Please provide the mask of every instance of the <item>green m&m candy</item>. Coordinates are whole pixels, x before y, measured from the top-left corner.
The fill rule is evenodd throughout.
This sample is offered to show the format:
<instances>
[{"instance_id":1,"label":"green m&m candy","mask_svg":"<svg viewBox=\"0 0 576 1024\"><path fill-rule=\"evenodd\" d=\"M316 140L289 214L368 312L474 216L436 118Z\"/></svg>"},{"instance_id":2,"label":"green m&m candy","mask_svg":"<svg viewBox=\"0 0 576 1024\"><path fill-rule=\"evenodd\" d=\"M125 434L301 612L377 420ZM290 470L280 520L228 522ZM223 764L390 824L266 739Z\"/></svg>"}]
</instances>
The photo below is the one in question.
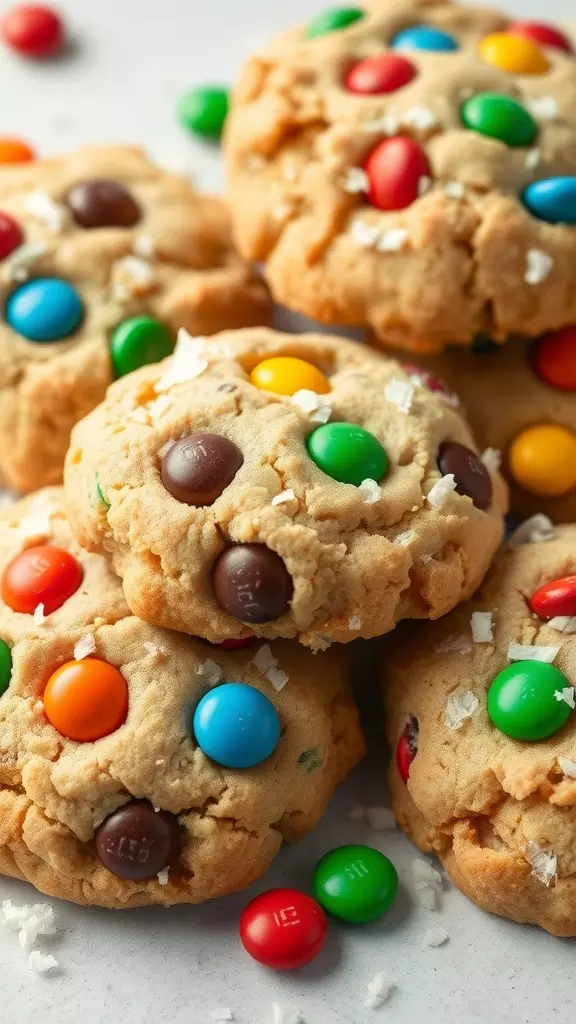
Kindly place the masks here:
<instances>
[{"instance_id":1,"label":"green m&m candy","mask_svg":"<svg viewBox=\"0 0 576 1024\"><path fill-rule=\"evenodd\" d=\"M489 688L487 698L487 708L489 716L496 728L513 739L524 741L544 740L559 731L567 722L571 714L571 707L562 699L558 699L554 694L561 694L564 689L572 685L560 671L550 664L534 661L518 661L509 666L497 675Z\"/></svg>"},{"instance_id":2,"label":"green m&m candy","mask_svg":"<svg viewBox=\"0 0 576 1024\"><path fill-rule=\"evenodd\" d=\"M317 864L313 876L313 890L315 898L327 912L344 921L355 924L370 922L381 916L394 902L398 888L398 875L392 862L378 850L362 845L347 845L329 851Z\"/></svg>"},{"instance_id":3,"label":"green m&m candy","mask_svg":"<svg viewBox=\"0 0 576 1024\"><path fill-rule=\"evenodd\" d=\"M361 8L353 7L333 7L321 13L308 24L305 34L308 38L317 37L345 28L364 17L366 13Z\"/></svg>"},{"instance_id":4,"label":"green m&m candy","mask_svg":"<svg viewBox=\"0 0 576 1024\"><path fill-rule=\"evenodd\" d=\"M129 319L120 324L114 331L110 343L110 354L115 376L120 377L145 365L158 362L171 354L174 347L173 339L169 330L157 320L149 316L141 315Z\"/></svg>"},{"instance_id":5,"label":"green m&m candy","mask_svg":"<svg viewBox=\"0 0 576 1024\"><path fill-rule=\"evenodd\" d=\"M522 147L532 145L538 133L538 126L528 110L516 100L503 94L487 92L477 94L466 100L461 109L462 121L467 128L485 136L499 140L512 147Z\"/></svg>"},{"instance_id":6,"label":"green m&m candy","mask_svg":"<svg viewBox=\"0 0 576 1024\"><path fill-rule=\"evenodd\" d=\"M203 86L189 90L180 100L177 107L178 117L183 126L192 133L207 139L217 140L221 136L229 108L229 92L226 88Z\"/></svg>"},{"instance_id":7,"label":"green m&m candy","mask_svg":"<svg viewBox=\"0 0 576 1024\"><path fill-rule=\"evenodd\" d=\"M0 639L0 696L6 691L10 683L12 670L12 658L10 649L4 640Z\"/></svg>"},{"instance_id":8,"label":"green m&m candy","mask_svg":"<svg viewBox=\"0 0 576 1024\"><path fill-rule=\"evenodd\" d=\"M310 457L321 470L333 479L358 486L366 479L380 480L387 474L389 462L386 452L376 437L365 429L354 424L342 422L326 423L314 431L307 439L307 447Z\"/></svg>"}]
</instances>

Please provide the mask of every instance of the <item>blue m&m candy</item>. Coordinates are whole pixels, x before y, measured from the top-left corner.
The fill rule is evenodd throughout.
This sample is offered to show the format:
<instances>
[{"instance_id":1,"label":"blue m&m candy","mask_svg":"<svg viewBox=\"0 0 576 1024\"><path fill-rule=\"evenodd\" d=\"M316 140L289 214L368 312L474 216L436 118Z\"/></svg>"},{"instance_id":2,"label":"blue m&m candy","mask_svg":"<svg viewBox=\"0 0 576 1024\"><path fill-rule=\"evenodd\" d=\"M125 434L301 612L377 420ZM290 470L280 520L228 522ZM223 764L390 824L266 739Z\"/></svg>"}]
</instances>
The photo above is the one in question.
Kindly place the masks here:
<instances>
[{"instance_id":1,"label":"blue m&m candy","mask_svg":"<svg viewBox=\"0 0 576 1024\"><path fill-rule=\"evenodd\" d=\"M576 176L562 176L549 178L535 182L526 188L523 194L523 202L533 215L539 219L554 224L561 224L576 225Z\"/></svg>"},{"instance_id":2,"label":"blue m&m candy","mask_svg":"<svg viewBox=\"0 0 576 1024\"><path fill-rule=\"evenodd\" d=\"M459 49L458 43L451 35L433 26L421 25L416 25L401 31L395 36L390 45L393 50L413 51L417 50L435 52L451 52Z\"/></svg>"},{"instance_id":3,"label":"blue m&m candy","mask_svg":"<svg viewBox=\"0 0 576 1024\"><path fill-rule=\"evenodd\" d=\"M277 746L280 735L280 721L277 711L269 699L259 691L243 683L223 683L206 694L197 705L193 720L194 735L201 750L214 761L226 767L237 769L250 768L266 760Z\"/></svg>"},{"instance_id":4,"label":"blue m&m candy","mask_svg":"<svg viewBox=\"0 0 576 1024\"><path fill-rule=\"evenodd\" d=\"M66 282L57 278L37 278L22 285L11 294L6 303L5 312L5 319L13 330L31 341L50 342L66 338L76 330L83 318L83 305L75 289Z\"/></svg>"}]
</instances>

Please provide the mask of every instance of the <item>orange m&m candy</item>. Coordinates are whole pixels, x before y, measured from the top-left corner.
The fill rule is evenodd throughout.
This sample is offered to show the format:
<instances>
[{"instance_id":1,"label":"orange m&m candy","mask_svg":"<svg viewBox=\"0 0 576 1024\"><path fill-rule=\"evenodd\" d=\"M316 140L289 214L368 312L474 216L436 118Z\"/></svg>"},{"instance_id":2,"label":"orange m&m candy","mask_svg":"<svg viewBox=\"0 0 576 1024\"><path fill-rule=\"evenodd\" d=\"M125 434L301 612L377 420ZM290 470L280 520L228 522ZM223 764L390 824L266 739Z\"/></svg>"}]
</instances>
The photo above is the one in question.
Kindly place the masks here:
<instances>
[{"instance_id":1,"label":"orange m&m candy","mask_svg":"<svg viewBox=\"0 0 576 1024\"><path fill-rule=\"evenodd\" d=\"M126 681L117 668L102 660L94 658L87 658L82 660L66 662L52 674L45 689L43 699L46 716L55 729L65 737L78 742L92 742L115 731L125 720L128 708L128 690Z\"/></svg>"},{"instance_id":2,"label":"orange m&m candy","mask_svg":"<svg viewBox=\"0 0 576 1024\"><path fill-rule=\"evenodd\" d=\"M15 557L7 566L3 573L0 590L2 598L6 605L16 612L33 614L38 605L43 605L45 614L50 614L60 608L64 603L79 587L83 577L82 567L76 559L66 550L50 545L40 545L28 548Z\"/></svg>"},{"instance_id":3,"label":"orange m&m candy","mask_svg":"<svg viewBox=\"0 0 576 1024\"><path fill-rule=\"evenodd\" d=\"M540 379L551 387L561 391L576 391L576 326L571 326L545 335L536 342L532 357L532 364L536 373Z\"/></svg>"},{"instance_id":4,"label":"orange m&m candy","mask_svg":"<svg viewBox=\"0 0 576 1024\"><path fill-rule=\"evenodd\" d=\"M35 153L29 145L20 139L9 137L0 137L0 164L6 164L27 162L35 159Z\"/></svg>"},{"instance_id":5,"label":"orange m&m candy","mask_svg":"<svg viewBox=\"0 0 576 1024\"><path fill-rule=\"evenodd\" d=\"M330 389L330 385L325 375L314 365L304 360L293 357L272 357L257 364L252 371L250 377L251 383L257 388L290 397L300 390L309 390L319 394L326 394Z\"/></svg>"},{"instance_id":6,"label":"orange m&m candy","mask_svg":"<svg viewBox=\"0 0 576 1024\"><path fill-rule=\"evenodd\" d=\"M479 44L479 54L488 63L507 73L525 75L536 75L545 73L550 68L550 63L546 55L537 43L526 37L505 32L498 32L486 36Z\"/></svg>"},{"instance_id":7,"label":"orange m&m candy","mask_svg":"<svg viewBox=\"0 0 576 1024\"><path fill-rule=\"evenodd\" d=\"M514 440L510 448L509 457L510 471L515 481L526 490L542 497L550 498L561 497L576 490L576 434L564 426L550 423L532 426L522 431Z\"/></svg>"}]
</instances>

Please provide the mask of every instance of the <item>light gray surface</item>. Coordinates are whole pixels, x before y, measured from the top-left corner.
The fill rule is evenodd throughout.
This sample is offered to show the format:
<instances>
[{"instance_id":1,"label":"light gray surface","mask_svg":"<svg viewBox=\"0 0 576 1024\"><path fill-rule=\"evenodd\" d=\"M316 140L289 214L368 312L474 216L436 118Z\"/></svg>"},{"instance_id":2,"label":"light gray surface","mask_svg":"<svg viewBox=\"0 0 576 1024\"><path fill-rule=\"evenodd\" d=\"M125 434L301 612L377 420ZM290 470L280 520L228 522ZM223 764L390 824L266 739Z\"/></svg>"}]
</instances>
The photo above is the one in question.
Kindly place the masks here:
<instances>
[{"instance_id":1,"label":"light gray surface","mask_svg":"<svg viewBox=\"0 0 576 1024\"><path fill-rule=\"evenodd\" d=\"M383 756L375 704L366 718L373 723L372 754L337 797L320 828L302 845L284 850L270 874L250 892L201 907L111 913L54 903L64 934L40 945L53 952L63 965L58 975L38 976L31 972L14 934L0 928L0 1021L4 1024L77 1024L209 1024L212 1008L229 1005L238 1024L272 1024L272 1000L289 1001L302 1012L306 1024L358 1024L381 1021L393 1024L565 1024L574 1019L574 944L492 918L476 910L453 887L447 887L441 912L434 916L416 904L410 879L410 864L417 851L397 833L374 834L346 819L352 805L382 803ZM288 5L262 0L69 0L65 8L79 35L78 53L69 61L36 67L0 52L0 134L17 133L32 140L42 153L51 153L85 141L132 141L144 144L159 160L193 168L202 187L217 188L220 180L217 153L186 138L176 123L174 109L178 94L195 82L231 80L244 56L289 20L305 19L327 5L317 0L294 0ZM237 938L238 915L251 894L274 885L307 886L316 859L330 847L351 841L368 841L391 855L405 883L395 910L377 924L355 928L331 924L328 946L313 965L283 977L266 971L242 955ZM364 1010L365 983L383 969L399 984L389 1004L379 1011ZM518 0L508 6L524 16L574 17L573 0L553 0L542 12L538 3ZM29 886L1 879L0 897L28 903L38 898ZM424 932L437 923L450 932L449 944L436 949L423 949ZM370 673L369 662L359 673L365 679Z\"/></svg>"}]
</instances>

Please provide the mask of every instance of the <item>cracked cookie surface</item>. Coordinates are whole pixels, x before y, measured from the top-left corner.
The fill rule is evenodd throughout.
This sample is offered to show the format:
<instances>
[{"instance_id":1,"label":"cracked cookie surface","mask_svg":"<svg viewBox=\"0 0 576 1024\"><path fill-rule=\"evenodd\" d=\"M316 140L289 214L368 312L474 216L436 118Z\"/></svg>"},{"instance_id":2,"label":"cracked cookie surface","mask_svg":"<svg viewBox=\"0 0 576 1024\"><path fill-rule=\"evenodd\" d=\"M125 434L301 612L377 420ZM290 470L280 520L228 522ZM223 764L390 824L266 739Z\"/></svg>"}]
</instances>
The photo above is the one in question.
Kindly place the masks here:
<instances>
[{"instance_id":1,"label":"cracked cookie surface","mask_svg":"<svg viewBox=\"0 0 576 1024\"><path fill-rule=\"evenodd\" d=\"M440 623L422 626L417 654L411 637L397 633L384 652L383 687L390 750L397 753L388 776L395 812L401 826L423 851L437 853L455 884L480 907L520 922L536 923L556 935L576 935L576 720L573 708L576 673L576 526L559 526L552 539L504 549L476 597ZM508 707L495 707L494 681L521 673L531 682L512 695ZM536 708L530 728L549 734L544 738L521 739L521 691L527 711ZM536 655L554 660L552 664L526 660ZM544 694L543 681L554 680Z\"/></svg>"},{"instance_id":2,"label":"cracked cookie surface","mask_svg":"<svg viewBox=\"0 0 576 1024\"><path fill-rule=\"evenodd\" d=\"M264 261L266 276L277 298L290 307L325 322L369 325L384 342L415 351L435 351L447 344L469 344L479 332L503 341L515 333L532 337L576 320L576 177L576 63L573 52L517 38L511 19L492 10L421 0L365 0L347 25L321 33L311 25L292 28L252 57L244 69L234 95L226 133L228 180L236 239L244 255ZM570 179L571 212L542 220L541 188L556 177ZM413 27L438 31L454 43L449 51L437 52L399 37ZM495 126L484 95L499 94L500 115L513 121L514 131ZM533 73L518 73L517 47L531 54ZM512 70L501 53L502 45L513 52ZM509 39L502 44L485 42L502 33ZM538 183L536 193L524 191Z\"/></svg>"},{"instance_id":3,"label":"cracked cookie surface","mask_svg":"<svg viewBox=\"0 0 576 1024\"><path fill-rule=\"evenodd\" d=\"M167 355L179 326L200 334L267 321L269 304L266 288L232 248L227 211L219 199L197 195L186 180L154 166L138 148L93 146L81 149L67 156L41 160L15 168L0 168L0 294L4 307L0 333L0 435L10 441L2 445L0 473L5 484L23 492L60 481L71 427L102 399L111 380L131 366ZM118 327L142 316L153 318L153 326L127 339L114 338Z\"/></svg>"},{"instance_id":4,"label":"cracked cookie surface","mask_svg":"<svg viewBox=\"0 0 576 1024\"><path fill-rule=\"evenodd\" d=\"M109 552L132 610L145 620L217 641L251 635L293 638L314 649L390 631L400 619L440 617L477 588L500 542L507 497L502 478L482 463L469 430L448 396L415 386L399 364L353 342L317 335L285 335L260 328L222 334L207 340L183 337L173 358L114 383L104 403L75 428L66 468L67 508L78 540L89 549ZM197 470L205 445L218 452L219 479L199 486ZM196 494L191 493L190 465L194 468Z\"/></svg>"},{"instance_id":5,"label":"cracked cookie surface","mask_svg":"<svg viewBox=\"0 0 576 1024\"><path fill-rule=\"evenodd\" d=\"M262 645L232 653L144 623L132 616L124 601L120 583L101 556L87 554L77 547L62 512L59 489L42 492L0 512L1 576L5 599L7 561L40 545L57 546L80 563L83 582L42 624L0 602L0 873L28 880L43 892L79 903L118 908L158 903L198 902L244 888L264 873L285 839L291 843L307 833L321 817L335 788L363 755L364 745L348 683L346 661L331 651L316 657L297 645L280 643L262 651ZM272 703L279 720L279 738L271 755L256 766L233 770L207 757L192 731L193 712L205 694L218 694L223 683L240 682ZM73 741L61 732L54 673L68 671L71 660L77 674L106 665L123 679L128 699L122 722L94 741ZM135 808L175 836L176 846L168 863L155 862L154 873L134 867L133 860L153 863L159 849L139 844L117 824L121 807L132 825ZM140 877L119 877L100 857L105 839L103 858L120 857L120 872ZM83 694L87 718L95 714L90 695ZM11 663L7 677L4 649L10 650Z\"/></svg>"}]
</instances>

